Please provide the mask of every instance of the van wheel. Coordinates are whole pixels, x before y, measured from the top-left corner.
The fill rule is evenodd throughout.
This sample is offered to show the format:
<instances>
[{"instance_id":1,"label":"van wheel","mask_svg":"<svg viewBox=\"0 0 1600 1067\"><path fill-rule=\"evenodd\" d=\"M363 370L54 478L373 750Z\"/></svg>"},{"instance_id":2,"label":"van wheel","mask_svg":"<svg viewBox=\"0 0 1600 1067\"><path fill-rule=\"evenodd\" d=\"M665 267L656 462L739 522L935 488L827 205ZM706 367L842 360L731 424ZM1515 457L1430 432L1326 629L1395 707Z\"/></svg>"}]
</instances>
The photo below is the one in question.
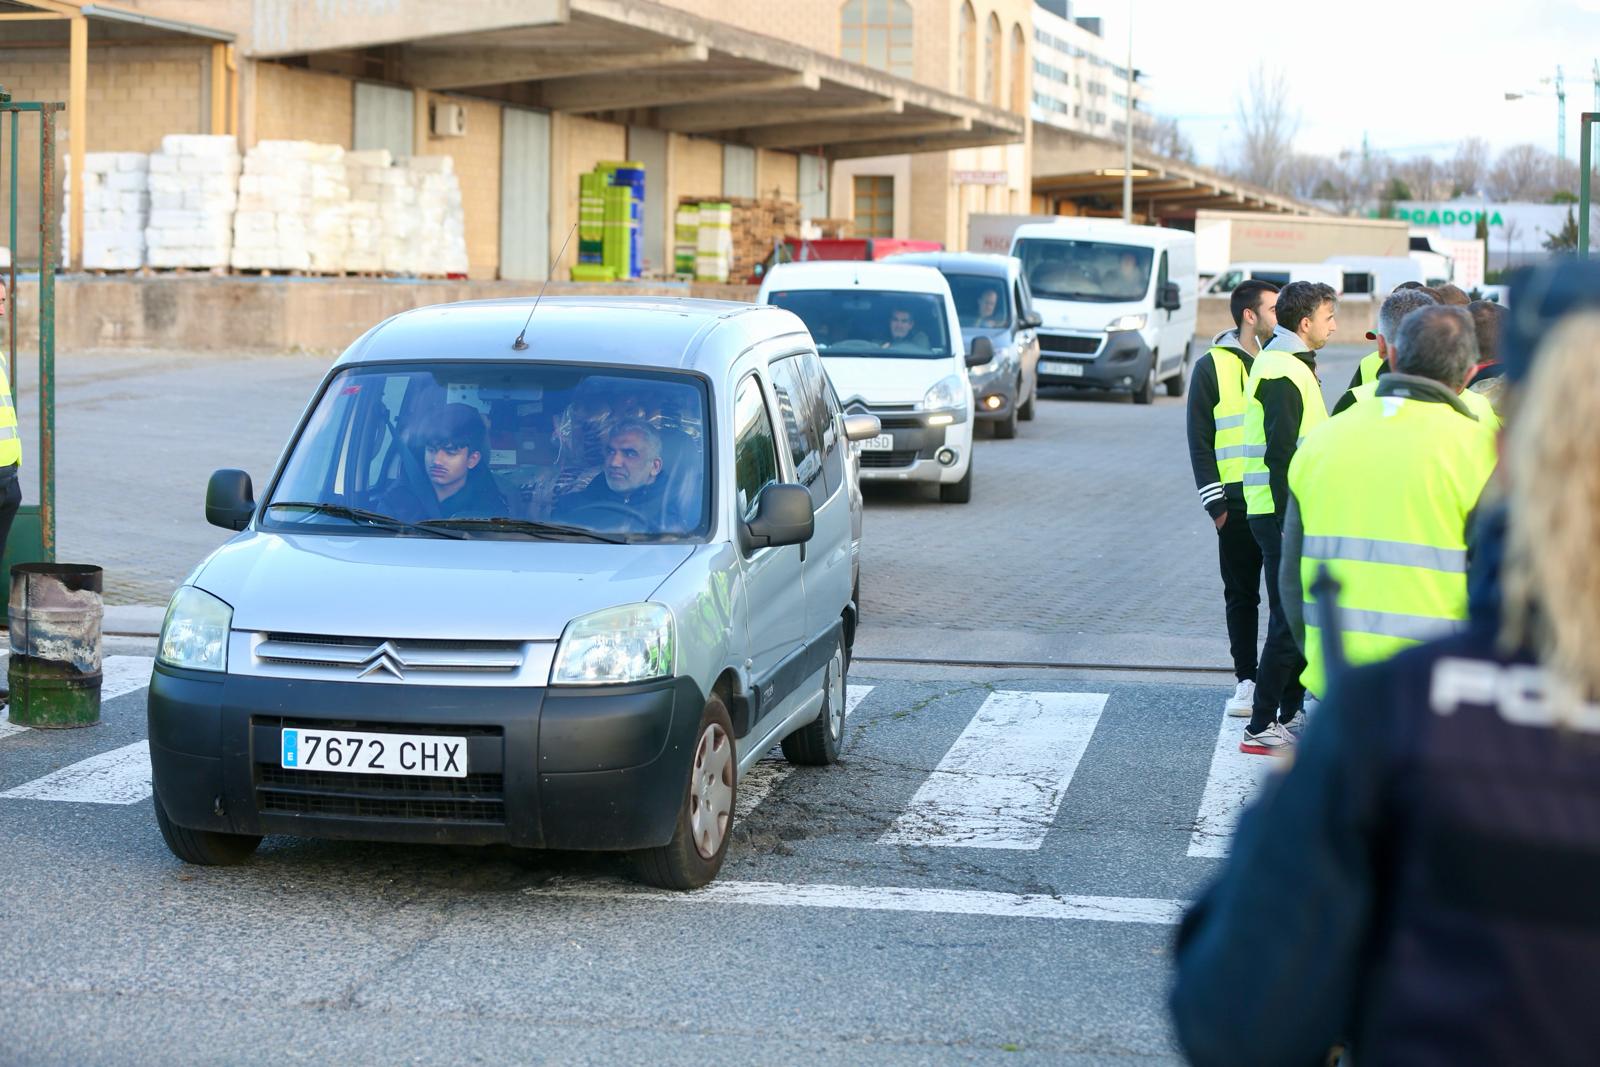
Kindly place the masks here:
<instances>
[{"instance_id":1,"label":"van wheel","mask_svg":"<svg viewBox=\"0 0 1600 1067\"><path fill-rule=\"evenodd\" d=\"M1143 383L1133 394L1133 402L1137 404L1146 405L1153 403L1157 383L1156 376L1155 360L1153 359L1151 367Z\"/></svg>"},{"instance_id":2,"label":"van wheel","mask_svg":"<svg viewBox=\"0 0 1600 1067\"><path fill-rule=\"evenodd\" d=\"M242 862L255 852L262 840L261 836L188 829L172 823L163 808L159 795L152 795L159 829L170 851L178 858L186 863L205 866L231 866Z\"/></svg>"},{"instance_id":3,"label":"van wheel","mask_svg":"<svg viewBox=\"0 0 1600 1067\"><path fill-rule=\"evenodd\" d=\"M673 837L666 845L637 851L632 855L635 873L641 881L664 889L687 890L703 886L714 880L725 858L733 827L737 772L731 720L721 697L712 696L703 711L694 750L690 776L680 808Z\"/></svg>"},{"instance_id":4,"label":"van wheel","mask_svg":"<svg viewBox=\"0 0 1600 1067\"><path fill-rule=\"evenodd\" d=\"M842 634L827 667L824 681L825 701L816 719L782 739L782 748L785 758L792 764L810 766L825 766L837 762L844 746L844 720L848 655Z\"/></svg>"},{"instance_id":5,"label":"van wheel","mask_svg":"<svg viewBox=\"0 0 1600 1067\"><path fill-rule=\"evenodd\" d=\"M1176 374L1164 382L1167 397L1183 397L1190 370L1190 360L1187 351Z\"/></svg>"},{"instance_id":6,"label":"van wheel","mask_svg":"<svg viewBox=\"0 0 1600 1067\"><path fill-rule=\"evenodd\" d=\"M939 497L942 503L966 503L970 502L972 495L973 469L974 463L969 459L968 469L962 478L956 483L941 483L939 487Z\"/></svg>"}]
</instances>

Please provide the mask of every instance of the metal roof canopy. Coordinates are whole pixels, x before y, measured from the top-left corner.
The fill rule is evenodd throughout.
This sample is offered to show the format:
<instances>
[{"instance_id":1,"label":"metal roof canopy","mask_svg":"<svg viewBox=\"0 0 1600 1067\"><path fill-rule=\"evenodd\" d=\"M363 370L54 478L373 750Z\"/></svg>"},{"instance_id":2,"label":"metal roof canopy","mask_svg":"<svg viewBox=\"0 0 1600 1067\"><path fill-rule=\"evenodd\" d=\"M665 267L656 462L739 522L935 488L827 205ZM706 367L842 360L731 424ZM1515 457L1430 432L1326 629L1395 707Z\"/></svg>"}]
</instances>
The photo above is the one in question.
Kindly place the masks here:
<instances>
[{"instance_id":1,"label":"metal roof canopy","mask_svg":"<svg viewBox=\"0 0 1600 1067\"><path fill-rule=\"evenodd\" d=\"M737 29L644 0L488 0L479 4L441 7L421 0L390 0L385 15L350 26L319 25L312 17L283 20L266 32L258 24L251 53L254 58L282 58L382 48L392 58L395 80L418 88L461 91L560 112L589 114L633 124L764 148L815 151L834 159L1014 143L1024 139L1025 117L766 36Z\"/></svg>"},{"instance_id":2,"label":"metal roof canopy","mask_svg":"<svg viewBox=\"0 0 1600 1067\"><path fill-rule=\"evenodd\" d=\"M1321 209L1200 167L1182 163L1136 148L1133 156L1132 187L1135 210L1157 220L1192 219L1197 209L1210 208L1312 216L1327 214ZM1038 122L1034 127L1032 188L1035 195L1049 197L1053 201L1070 200L1084 207L1121 210L1124 161L1122 142L1067 131Z\"/></svg>"}]
</instances>

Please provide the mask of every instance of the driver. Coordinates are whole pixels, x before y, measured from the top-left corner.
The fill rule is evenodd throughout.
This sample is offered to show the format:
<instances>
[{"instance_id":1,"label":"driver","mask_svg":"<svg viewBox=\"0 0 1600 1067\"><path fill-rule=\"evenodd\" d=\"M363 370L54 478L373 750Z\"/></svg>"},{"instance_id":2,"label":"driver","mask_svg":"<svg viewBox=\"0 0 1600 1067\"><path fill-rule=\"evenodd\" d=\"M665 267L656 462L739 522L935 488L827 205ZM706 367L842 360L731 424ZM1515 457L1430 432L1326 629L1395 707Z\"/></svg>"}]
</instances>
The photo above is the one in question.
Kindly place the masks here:
<instances>
[{"instance_id":1,"label":"driver","mask_svg":"<svg viewBox=\"0 0 1600 1067\"><path fill-rule=\"evenodd\" d=\"M902 305L891 306L889 322L889 340L882 344L882 348L909 349L927 349L930 344L926 333L917 329L913 311L909 307Z\"/></svg>"},{"instance_id":2,"label":"driver","mask_svg":"<svg viewBox=\"0 0 1600 1067\"><path fill-rule=\"evenodd\" d=\"M999 328L1007 325L1005 316L999 309L999 289L989 285L980 291L977 301L977 319L974 325L980 328Z\"/></svg>"},{"instance_id":3,"label":"driver","mask_svg":"<svg viewBox=\"0 0 1600 1067\"><path fill-rule=\"evenodd\" d=\"M594 479L584 490L561 497L556 502L552 519L577 525L597 526L606 514L628 516L633 524L646 524L644 532L660 528L665 508L661 433L641 420L626 420L615 425L607 435L604 456L603 477Z\"/></svg>"}]
</instances>

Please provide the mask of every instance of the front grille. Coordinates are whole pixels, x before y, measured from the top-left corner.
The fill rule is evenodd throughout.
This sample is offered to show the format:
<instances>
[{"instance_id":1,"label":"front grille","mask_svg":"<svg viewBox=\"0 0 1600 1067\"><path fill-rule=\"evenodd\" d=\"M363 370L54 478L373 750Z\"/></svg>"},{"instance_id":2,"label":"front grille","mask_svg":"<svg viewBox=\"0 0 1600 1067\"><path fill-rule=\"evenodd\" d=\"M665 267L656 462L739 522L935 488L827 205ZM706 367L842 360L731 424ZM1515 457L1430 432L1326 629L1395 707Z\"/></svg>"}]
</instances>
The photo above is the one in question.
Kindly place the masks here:
<instances>
[{"instance_id":1,"label":"front grille","mask_svg":"<svg viewBox=\"0 0 1600 1067\"><path fill-rule=\"evenodd\" d=\"M344 730L360 732L417 734L474 737L499 737L503 735L502 727L464 724L399 724L358 720L316 719L255 715L251 720L253 725L266 726L274 728L298 728L318 730Z\"/></svg>"},{"instance_id":2,"label":"front grille","mask_svg":"<svg viewBox=\"0 0 1600 1067\"><path fill-rule=\"evenodd\" d=\"M510 641L475 642L444 640L396 639L270 632L261 634L253 649L255 660L268 666L317 668L349 674L352 678L371 673L377 660L384 658L394 666L388 673L420 681L447 680L453 675L490 674L515 674L527 660L524 644Z\"/></svg>"},{"instance_id":3,"label":"front grille","mask_svg":"<svg viewBox=\"0 0 1600 1067\"><path fill-rule=\"evenodd\" d=\"M886 431L898 429L920 429L924 425L917 417L893 416L879 416L880 425L882 430Z\"/></svg>"},{"instance_id":4,"label":"front grille","mask_svg":"<svg viewBox=\"0 0 1600 1067\"><path fill-rule=\"evenodd\" d=\"M505 819L503 775L499 774L471 774L460 778L289 770L259 763L256 767L256 793L260 812L357 818L435 820L478 823L503 823Z\"/></svg>"},{"instance_id":5,"label":"front grille","mask_svg":"<svg viewBox=\"0 0 1600 1067\"><path fill-rule=\"evenodd\" d=\"M1102 338L1094 337L1051 335L1040 334L1039 341L1042 351L1084 354L1092 354L1098 351Z\"/></svg>"},{"instance_id":6,"label":"front grille","mask_svg":"<svg viewBox=\"0 0 1600 1067\"><path fill-rule=\"evenodd\" d=\"M860 464L863 469L883 469L909 467L915 462L917 455L916 450L901 450L899 451L881 451L863 452L860 456Z\"/></svg>"}]
</instances>

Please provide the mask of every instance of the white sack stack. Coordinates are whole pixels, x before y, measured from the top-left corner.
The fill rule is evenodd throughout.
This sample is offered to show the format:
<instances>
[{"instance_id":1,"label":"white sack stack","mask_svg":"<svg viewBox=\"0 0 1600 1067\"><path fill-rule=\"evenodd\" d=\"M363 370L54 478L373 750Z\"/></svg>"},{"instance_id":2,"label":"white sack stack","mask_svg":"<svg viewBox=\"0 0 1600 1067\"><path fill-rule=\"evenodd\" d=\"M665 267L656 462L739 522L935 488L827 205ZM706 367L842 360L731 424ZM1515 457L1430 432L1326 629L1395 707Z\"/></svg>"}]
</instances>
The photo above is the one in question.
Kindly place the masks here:
<instances>
[{"instance_id":1,"label":"white sack stack","mask_svg":"<svg viewBox=\"0 0 1600 1067\"><path fill-rule=\"evenodd\" d=\"M464 227L464 214L460 184L453 167L453 158L447 155L413 156L407 164L416 189L416 251L418 263L414 273L429 275L467 274L468 266Z\"/></svg>"},{"instance_id":2,"label":"white sack stack","mask_svg":"<svg viewBox=\"0 0 1600 1067\"><path fill-rule=\"evenodd\" d=\"M240 162L236 139L230 135L166 135L160 150L149 157L150 214L146 231L147 263L154 268L215 268L229 265Z\"/></svg>"},{"instance_id":3,"label":"white sack stack","mask_svg":"<svg viewBox=\"0 0 1600 1067\"><path fill-rule=\"evenodd\" d=\"M336 272L345 270L349 235L347 216L350 196L342 146L309 142L264 140L249 150L244 162L244 172L239 181L239 206L235 217L231 264L237 269L255 269Z\"/></svg>"},{"instance_id":4,"label":"white sack stack","mask_svg":"<svg viewBox=\"0 0 1600 1067\"><path fill-rule=\"evenodd\" d=\"M85 153L83 176L83 228L82 267L95 270L131 270L143 267L145 260L145 231L150 210L149 177L149 154L136 152ZM69 244L72 204L78 193L72 189L70 170L65 179L66 192L62 222L61 248L63 261Z\"/></svg>"},{"instance_id":5,"label":"white sack stack","mask_svg":"<svg viewBox=\"0 0 1600 1067\"><path fill-rule=\"evenodd\" d=\"M379 273L385 270L385 232L382 208L387 175L393 172L391 153L385 149L346 152L344 159L347 182L351 195L346 214L348 243L345 261L347 270L360 273Z\"/></svg>"}]
</instances>

